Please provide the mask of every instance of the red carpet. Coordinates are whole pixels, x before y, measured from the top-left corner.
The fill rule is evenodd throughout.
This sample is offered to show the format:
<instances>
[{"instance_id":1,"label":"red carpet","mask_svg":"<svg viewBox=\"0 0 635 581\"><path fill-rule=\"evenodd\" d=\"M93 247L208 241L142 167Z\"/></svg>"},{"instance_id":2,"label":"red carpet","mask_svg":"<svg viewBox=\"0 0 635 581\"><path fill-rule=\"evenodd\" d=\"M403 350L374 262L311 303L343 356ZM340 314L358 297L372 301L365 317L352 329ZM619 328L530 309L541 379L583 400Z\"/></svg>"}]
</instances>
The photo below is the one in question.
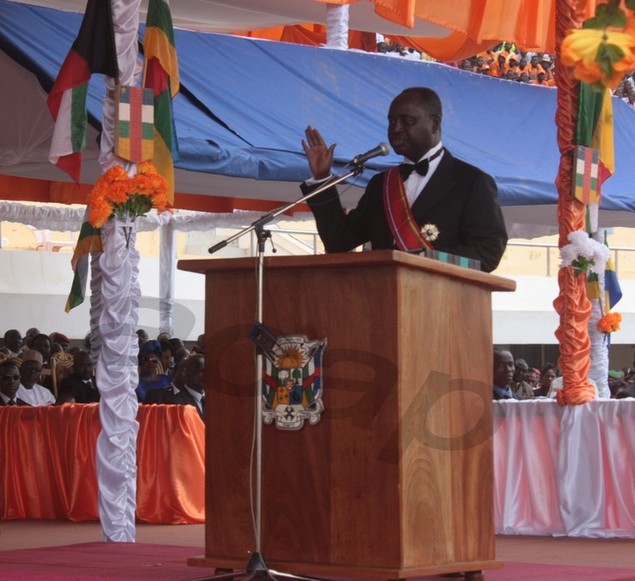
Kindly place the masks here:
<instances>
[{"instance_id":1,"label":"red carpet","mask_svg":"<svg viewBox=\"0 0 635 581\"><path fill-rule=\"evenodd\" d=\"M134 543L87 543L60 547L4 551L0 553L0 578L4 581L71 581L75 580L112 581L155 580L187 581L213 574L212 570L187 566L187 558L203 555L203 548ZM635 581L635 570L625 569L518 563L506 563L502 569L486 571L486 581ZM425 579L442 579L439 577L429 577Z\"/></svg>"}]
</instances>

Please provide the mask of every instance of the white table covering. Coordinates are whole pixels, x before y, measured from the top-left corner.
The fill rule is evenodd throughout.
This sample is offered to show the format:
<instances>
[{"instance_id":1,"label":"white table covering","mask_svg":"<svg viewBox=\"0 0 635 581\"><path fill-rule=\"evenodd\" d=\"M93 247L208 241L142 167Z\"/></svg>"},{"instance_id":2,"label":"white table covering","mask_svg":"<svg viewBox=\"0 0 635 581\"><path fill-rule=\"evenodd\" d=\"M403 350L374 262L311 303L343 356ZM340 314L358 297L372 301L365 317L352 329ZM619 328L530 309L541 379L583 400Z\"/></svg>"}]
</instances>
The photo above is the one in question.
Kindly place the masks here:
<instances>
[{"instance_id":1,"label":"white table covering","mask_svg":"<svg viewBox=\"0 0 635 581\"><path fill-rule=\"evenodd\" d=\"M584 405L560 407L554 400L494 401L495 526L497 534L562 535L586 537L635 537L635 398L622 400L597 400Z\"/></svg>"}]
</instances>

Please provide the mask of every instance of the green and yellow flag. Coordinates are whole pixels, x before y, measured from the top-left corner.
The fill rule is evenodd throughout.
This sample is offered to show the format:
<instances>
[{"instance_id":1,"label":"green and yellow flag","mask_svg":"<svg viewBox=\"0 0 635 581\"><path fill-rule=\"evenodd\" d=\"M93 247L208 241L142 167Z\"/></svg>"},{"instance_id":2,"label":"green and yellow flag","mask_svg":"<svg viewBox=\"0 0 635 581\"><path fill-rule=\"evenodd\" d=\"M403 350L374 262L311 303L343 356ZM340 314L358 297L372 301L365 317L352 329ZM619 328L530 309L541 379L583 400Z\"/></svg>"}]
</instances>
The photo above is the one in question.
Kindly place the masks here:
<instances>
[{"instance_id":1,"label":"green and yellow flag","mask_svg":"<svg viewBox=\"0 0 635 581\"><path fill-rule=\"evenodd\" d=\"M71 264L74 271L74 277L68 299L65 308L67 313L73 308L83 303L85 299L85 293L88 279L89 261L90 254L102 252L102 241L100 229L94 227L86 220L82 225L74 252L71 260Z\"/></svg>"},{"instance_id":2,"label":"green and yellow flag","mask_svg":"<svg viewBox=\"0 0 635 581\"><path fill-rule=\"evenodd\" d=\"M152 160L157 170L168 182L168 198L171 204L174 200L174 161L178 159L178 148L173 116L172 100L178 92L180 86L178 65L171 14L167 0L149 0L143 47L145 57L144 86L153 90L154 100L154 156Z\"/></svg>"}]
</instances>

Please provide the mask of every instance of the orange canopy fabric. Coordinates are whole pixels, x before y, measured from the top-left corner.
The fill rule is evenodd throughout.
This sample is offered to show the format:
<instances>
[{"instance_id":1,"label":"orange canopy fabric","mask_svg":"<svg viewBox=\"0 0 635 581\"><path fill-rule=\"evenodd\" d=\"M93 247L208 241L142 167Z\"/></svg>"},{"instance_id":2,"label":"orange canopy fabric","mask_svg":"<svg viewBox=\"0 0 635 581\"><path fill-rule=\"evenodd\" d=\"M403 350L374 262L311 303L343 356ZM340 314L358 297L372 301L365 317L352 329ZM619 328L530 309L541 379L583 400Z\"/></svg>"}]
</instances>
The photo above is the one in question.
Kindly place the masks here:
<instances>
[{"instance_id":1,"label":"orange canopy fabric","mask_svg":"<svg viewBox=\"0 0 635 581\"><path fill-rule=\"evenodd\" d=\"M447 39L419 38L410 39L422 50L439 60L455 60L476 54L486 48L504 40L515 42L524 50L536 50L555 54L555 29L557 0L448 0L433 2L426 0L373 0L376 13L389 21L412 28L416 19L426 20L454 31ZM594 13L597 0L577 0L587 17ZM315 0L331 4L349 4L358 0ZM468 52L472 50L471 43L475 43L478 48L470 54L457 48L463 45L469 46Z\"/></svg>"}]
</instances>

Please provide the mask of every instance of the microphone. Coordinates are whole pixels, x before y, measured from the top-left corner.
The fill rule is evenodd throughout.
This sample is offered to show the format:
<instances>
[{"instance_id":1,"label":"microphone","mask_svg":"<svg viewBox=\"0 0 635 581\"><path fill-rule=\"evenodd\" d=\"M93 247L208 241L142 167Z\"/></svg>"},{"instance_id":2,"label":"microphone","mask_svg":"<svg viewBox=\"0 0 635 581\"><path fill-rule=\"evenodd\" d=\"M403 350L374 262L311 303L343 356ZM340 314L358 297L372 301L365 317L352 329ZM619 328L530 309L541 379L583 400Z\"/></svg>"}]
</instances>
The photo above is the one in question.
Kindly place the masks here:
<instances>
[{"instance_id":1,"label":"microphone","mask_svg":"<svg viewBox=\"0 0 635 581\"><path fill-rule=\"evenodd\" d=\"M380 143L374 148L362 154L357 155L351 160L351 164L355 165L359 165L363 164L370 159L379 156L385 156L390 154L390 148L388 144L384 142Z\"/></svg>"}]
</instances>

